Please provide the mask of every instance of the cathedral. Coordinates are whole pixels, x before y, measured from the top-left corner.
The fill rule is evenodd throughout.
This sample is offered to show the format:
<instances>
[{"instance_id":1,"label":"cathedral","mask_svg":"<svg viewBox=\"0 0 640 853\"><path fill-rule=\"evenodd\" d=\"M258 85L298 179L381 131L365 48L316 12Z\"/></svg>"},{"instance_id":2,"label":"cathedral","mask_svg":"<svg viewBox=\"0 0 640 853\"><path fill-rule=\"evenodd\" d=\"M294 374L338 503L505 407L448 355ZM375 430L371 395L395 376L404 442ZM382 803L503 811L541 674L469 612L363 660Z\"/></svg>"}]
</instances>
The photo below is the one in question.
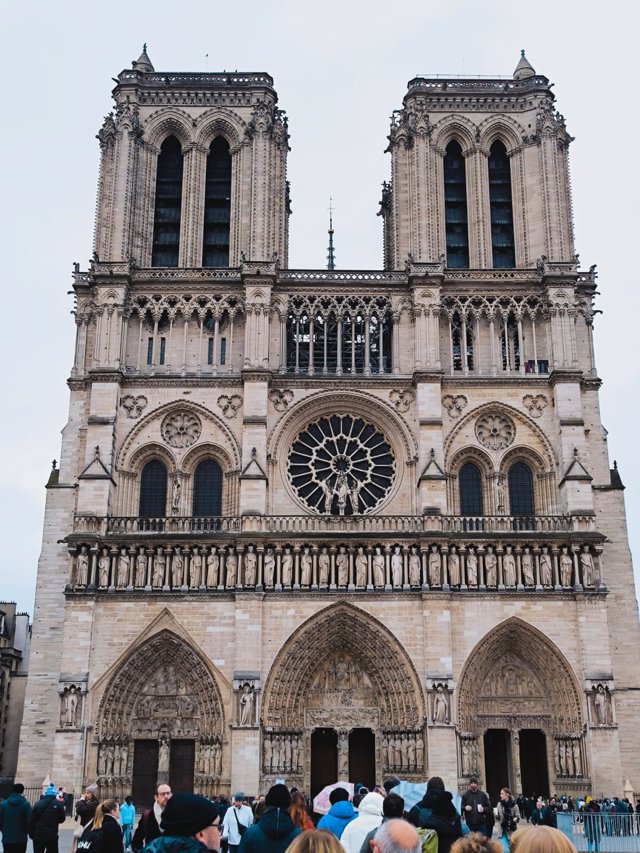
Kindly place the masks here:
<instances>
[{"instance_id":1,"label":"cathedral","mask_svg":"<svg viewBox=\"0 0 640 853\"><path fill-rule=\"evenodd\" d=\"M269 74L156 72L146 50L116 78L113 109L98 132L100 163L93 257L88 269L74 268L76 346L60 461L49 477L18 774L24 784L38 784L46 774L70 791L97 780L101 796L132 794L136 805L149 804L157 781L210 796L239 789L254 796L280 778L313 794L338 778L370 785L392 774L416 782L440 774L451 790L464 789L472 775L495 797L503 784L517 792L618 794L640 788L637 736L640 634L620 474L609 462L593 347L596 270L580 270L574 243L568 153L572 140L549 83L522 55L511 77L412 79L391 121L387 150L391 169L381 197L382 269L336 270L331 250L327 269L288 268L289 126Z\"/></svg>"}]
</instances>

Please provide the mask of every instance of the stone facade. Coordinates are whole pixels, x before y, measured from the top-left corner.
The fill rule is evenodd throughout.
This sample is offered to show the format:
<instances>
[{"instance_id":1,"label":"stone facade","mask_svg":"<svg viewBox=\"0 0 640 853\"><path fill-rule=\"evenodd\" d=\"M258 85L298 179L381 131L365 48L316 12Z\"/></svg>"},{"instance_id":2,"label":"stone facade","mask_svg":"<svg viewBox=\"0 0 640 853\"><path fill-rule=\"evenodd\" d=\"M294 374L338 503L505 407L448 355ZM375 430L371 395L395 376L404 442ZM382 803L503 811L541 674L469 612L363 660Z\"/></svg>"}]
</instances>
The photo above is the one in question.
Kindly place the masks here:
<instances>
[{"instance_id":1,"label":"stone facade","mask_svg":"<svg viewBox=\"0 0 640 853\"><path fill-rule=\"evenodd\" d=\"M580 271L573 243L567 153L570 140L547 80L522 59L512 80L412 80L389 136L392 176L383 193L384 271L290 270L287 265L287 125L268 74L156 74L145 52L114 88L115 109L100 130L101 166L94 259L88 271L74 270L77 337L60 465L48 485L31 666L20 750L20 776L38 781L47 770L69 789L98 778L102 793L146 799L155 778L208 794L240 788L253 795L278 777L309 790L338 777L370 782L392 772L415 781L435 772L457 787L477 773L492 792L499 783L524 791L621 793L624 776L640 788L640 761L634 748L638 681L634 655L640 638L620 476L609 465L592 344L596 272ZM226 264L203 266L203 234L211 221L221 222ZM162 245L162 216L173 222L176 246L173 266L155 264L152 246ZM179 141L179 166L169 163L167 138ZM165 202L169 181L178 188L171 216ZM224 172L230 191L215 196L215 178ZM211 161L219 139L230 160Z\"/></svg>"},{"instance_id":2,"label":"stone facade","mask_svg":"<svg viewBox=\"0 0 640 853\"><path fill-rule=\"evenodd\" d=\"M6 796L14 782L18 760L18 749L26 690L31 630L28 614L16 612L16 605L12 602L0 602L0 795Z\"/></svg>"}]
</instances>

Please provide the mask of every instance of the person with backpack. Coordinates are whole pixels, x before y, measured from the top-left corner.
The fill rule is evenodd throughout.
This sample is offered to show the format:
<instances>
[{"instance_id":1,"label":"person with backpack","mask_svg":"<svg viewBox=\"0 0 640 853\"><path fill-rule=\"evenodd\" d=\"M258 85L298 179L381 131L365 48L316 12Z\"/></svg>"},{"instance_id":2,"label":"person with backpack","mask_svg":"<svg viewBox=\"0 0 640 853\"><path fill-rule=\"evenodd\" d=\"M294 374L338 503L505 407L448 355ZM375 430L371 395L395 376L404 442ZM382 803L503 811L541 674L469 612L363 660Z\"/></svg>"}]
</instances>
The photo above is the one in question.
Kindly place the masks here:
<instances>
[{"instance_id":1,"label":"person with backpack","mask_svg":"<svg viewBox=\"0 0 640 853\"><path fill-rule=\"evenodd\" d=\"M29 822L32 810L30 805L23 795L24 785L18 783L13 786L12 792L0 806L0 830L2 834L2 840L4 853L25 853L27 845Z\"/></svg>"},{"instance_id":2,"label":"person with backpack","mask_svg":"<svg viewBox=\"0 0 640 853\"><path fill-rule=\"evenodd\" d=\"M289 813L291 798L288 788L283 783L278 783L270 788L265 798L266 809L258 822L247 829L242 838L239 848L239 853L285 853L293 839L301 833L300 829L294 824Z\"/></svg>"},{"instance_id":3,"label":"person with backpack","mask_svg":"<svg viewBox=\"0 0 640 853\"><path fill-rule=\"evenodd\" d=\"M224 840L228 842L228 847L229 853L236 853L243 837L248 828L253 822L253 813L250 807L244 804L245 797L244 792L239 791L234 794L232 806L225 813L222 825L222 836Z\"/></svg>"},{"instance_id":4,"label":"person with backpack","mask_svg":"<svg viewBox=\"0 0 640 853\"><path fill-rule=\"evenodd\" d=\"M65 821L65 807L57 798L57 791L54 785L49 785L45 791L43 796L34 806L30 817L28 834L33 841L33 847L34 853L58 853L59 825Z\"/></svg>"},{"instance_id":5,"label":"person with backpack","mask_svg":"<svg viewBox=\"0 0 640 853\"><path fill-rule=\"evenodd\" d=\"M93 820L86 826L82 835L78 841L77 848L78 853L124 853L122 833L119 821L119 803L114 799L108 799L98 805Z\"/></svg>"},{"instance_id":6,"label":"person with backpack","mask_svg":"<svg viewBox=\"0 0 640 853\"><path fill-rule=\"evenodd\" d=\"M172 793L171 787L165 783L161 783L156 786L153 807L144 811L140 819L137 827L131 841L131 847L134 853L138 853L143 847L160 836L162 833L160 826L161 819L165 808L170 800Z\"/></svg>"},{"instance_id":7,"label":"person with backpack","mask_svg":"<svg viewBox=\"0 0 640 853\"><path fill-rule=\"evenodd\" d=\"M445 789L443 780L439 777L432 777L428 780L426 792L422 800L412 808L409 814L409 819L418 829L434 830L437 835L438 843L437 847L438 853L449 853L450 848L454 841L461 837L463 833L459 814L454 807L452 794ZM429 836L421 838L421 845L424 851L425 846L429 849Z\"/></svg>"}]
</instances>

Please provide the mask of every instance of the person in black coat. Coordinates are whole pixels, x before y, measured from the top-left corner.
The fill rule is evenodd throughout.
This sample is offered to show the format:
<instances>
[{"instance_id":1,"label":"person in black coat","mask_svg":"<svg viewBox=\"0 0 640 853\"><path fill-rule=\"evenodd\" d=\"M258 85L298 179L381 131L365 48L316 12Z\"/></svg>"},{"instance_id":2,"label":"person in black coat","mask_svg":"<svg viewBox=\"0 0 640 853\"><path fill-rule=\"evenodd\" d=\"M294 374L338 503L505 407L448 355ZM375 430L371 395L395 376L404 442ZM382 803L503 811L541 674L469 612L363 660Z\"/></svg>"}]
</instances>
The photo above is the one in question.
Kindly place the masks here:
<instances>
[{"instance_id":1,"label":"person in black coat","mask_svg":"<svg viewBox=\"0 0 640 853\"><path fill-rule=\"evenodd\" d=\"M295 837L302 832L293 822L288 811L291 804L289 789L282 783L272 786L265 797L266 809L258 822L247 829L242 836L239 847L239 853L284 853Z\"/></svg>"},{"instance_id":2,"label":"person in black coat","mask_svg":"<svg viewBox=\"0 0 640 853\"><path fill-rule=\"evenodd\" d=\"M13 786L12 793L0 806L0 830L2 834L4 853L25 853L27 844L29 822L32 810L30 805L23 795L24 785L18 783Z\"/></svg>"},{"instance_id":3,"label":"person in black coat","mask_svg":"<svg viewBox=\"0 0 640 853\"><path fill-rule=\"evenodd\" d=\"M119 821L119 805L115 799L108 799L98 805L93 820L86 826L80 841L87 841L91 835L97 831L101 831L100 853L124 853L122 830Z\"/></svg>"},{"instance_id":4,"label":"person in black coat","mask_svg":"<svg viewBox=\"0 0 640 853\"><path fill-rule=\"evenodd\" d=\"M438 853L448 853L454 841L463 836L460 818L452 802L452 794L445 790L443 780L439 777L433 777L428 780L426 792L422 800L412 808L409 814L409 819L416 827L434 829L438 837Z\"/></svg>"},{"instance_id":5,"label":"person in black coat","mask_svg":"<svg viewBox=\"0 0 640 853\"><path fill-rule=\"evenodd\" d=\"M43 796L33 807L29 824L29 835L33 842L34 853L58 853L58 835L59 825L65 821L65 811L64 804L57 797L57 791L53 785L49 785Z\"/></svg>"}]
</instances>

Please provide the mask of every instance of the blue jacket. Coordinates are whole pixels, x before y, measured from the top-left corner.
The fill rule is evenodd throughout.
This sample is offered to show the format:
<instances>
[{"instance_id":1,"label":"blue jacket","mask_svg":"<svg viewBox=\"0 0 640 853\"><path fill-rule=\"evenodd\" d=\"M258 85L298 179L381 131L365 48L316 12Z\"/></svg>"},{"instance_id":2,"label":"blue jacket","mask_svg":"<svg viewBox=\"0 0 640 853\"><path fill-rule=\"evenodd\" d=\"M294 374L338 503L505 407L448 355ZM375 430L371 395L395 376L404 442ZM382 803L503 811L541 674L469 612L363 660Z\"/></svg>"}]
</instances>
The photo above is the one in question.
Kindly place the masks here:
<instances>
[{"instance_id":1,"label":"blue jacket","mask_svg":"<svg viewBox=\"0 0 640 853\"><path fill-rule=\"evenodd\" d=\"M207 848L193 837L181 837L162 835L149 843L144 849L146 853L208 853Z\"/></svg>"},{"instance_id":2,"label":"blue jacket","mask_svg":"<svg viewBox=\"0 0 640 853\"><path fill-rule=\"evenodd\" d=\"M249 827L241 838L238 853L284 853L295 837L301 833L300 829L295 826L287 810L276 807L268 807L257 823Z\"/></svg>"},{"instance_id":3,"label":"blue jacket","mask_svg":"<svg viewBox=\"0 0 640 853\"><path fill-rule=\"evenodd\" d=\"M22 843L27 841L29 821L31 814L31 807L27 800L21 795L13 792L0 806L0 830L2 831L3 843L7 844Z\"/></svg>"},{"instance_id":4,"label":"blue jacket","mask_svg":"<svg viewBox=\"0 0 640 853\"><path fill-rule=\"evenodd\" d=\"M339 840L346 825L357 817L357 813L354 809L350 801L344 800L333 804L328 813L321 818L317 825L317 829L325 829L331 831Z\"/></svg>"}]
</instances>

